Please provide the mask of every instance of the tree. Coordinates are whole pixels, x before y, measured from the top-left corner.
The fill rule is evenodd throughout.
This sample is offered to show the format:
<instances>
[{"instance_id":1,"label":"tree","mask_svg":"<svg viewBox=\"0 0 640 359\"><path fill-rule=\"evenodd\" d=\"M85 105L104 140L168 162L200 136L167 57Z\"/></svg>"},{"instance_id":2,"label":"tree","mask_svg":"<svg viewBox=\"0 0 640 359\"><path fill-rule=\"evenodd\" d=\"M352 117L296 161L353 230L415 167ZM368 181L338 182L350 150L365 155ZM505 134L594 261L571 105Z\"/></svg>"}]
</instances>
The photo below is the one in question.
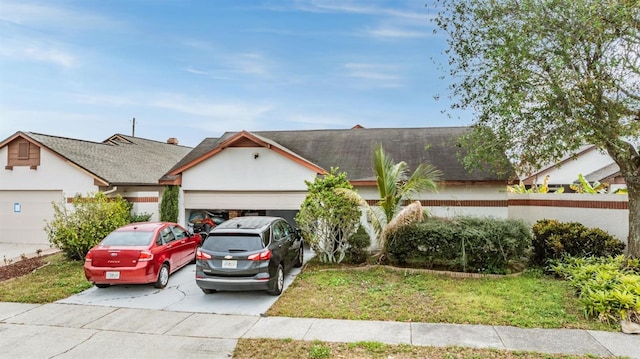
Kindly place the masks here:
<instances>
[{"instance_id":1,"label":"tree","mask_svg":"<svg viewBox=\"0 0 640 359\"><path fill-rule=\"evenodd\" d=\"M430 164L420 164L410 175L407 163L403 161L396 163L384 150L381 144L375 148L372 163L380 199L375 206L371 206L360 196L354 191L340 190L340 192L347 194L353 201L365 208L372 226L370 235L377 241L382 253L386 253L386 240L390 233L405 225L421 221L424 213L420 202L414 201L403 207L406 201L411 201L411 197L421 192L429 190L437 190L436 182L442 173Z\"/></svg>"},{"instance_id":2,"label":"tree","mask_svg":"<svg viewBox=\"0 0 640 359\"><path fill-rule=\"evenodd\" d=\"M348 239L355 233L358 228L361 214L359 209L345 196L334 190L338 188L353 190L353 186L348 181L346 173L337 171L339 170L332 167L331 172L322 177L317 177L313 182L305 181L308 188L308 193L295 219L304 236L305 240L319 256L319 259L323 262L339 263L344 259L346 251L349 247Z\"/></svg>"},{"instance_id":3,"label":"tree","mask_svg":"<svg viewBox=\"0 0 640 359\"><path fill-rule=\"evenodd\" d=\"M179 193L179 186L166 186L164 189L160 206L160 220L170 222L177 222L178 218L179 211L178 207Z\"/></svg>"},{"instance_id":4,"label":"tree","mask_svg":"<svg viewBox=\"0 0 640 359\"><path fill-rule=\"evenodd\" d=\"M99 192L85 197L77 196L72 199L73 210L69 210L64 203L53 203L54 215L52 221L46 223L45 230L52 245L62 250L67 258L75 260L83 260L88 251L111 232L129 222L131 205L119 195L113 198L106 197L105 193Z\"/></svg>"},{"instance_id":5,"label":"tree","mask_svg":"<svg viewBox=\"0 0 640 359\"><path fill-rule=\"evenodd\" d=\"M592 144L609 154L619 166L628 188L629 200L629 222L628 255L640 258L640 157L636 146L640 135L640 1L556 0L436 0L436 24L447 36L450 73L455 82L451 86L454 108L471 108L477 116L469 143L482 143L482 146L467 146L467 163L483 163L491 158L490 154L505 151L512 162L524 173L553 162L587 144Z\"/></svg>"}]
</instances>

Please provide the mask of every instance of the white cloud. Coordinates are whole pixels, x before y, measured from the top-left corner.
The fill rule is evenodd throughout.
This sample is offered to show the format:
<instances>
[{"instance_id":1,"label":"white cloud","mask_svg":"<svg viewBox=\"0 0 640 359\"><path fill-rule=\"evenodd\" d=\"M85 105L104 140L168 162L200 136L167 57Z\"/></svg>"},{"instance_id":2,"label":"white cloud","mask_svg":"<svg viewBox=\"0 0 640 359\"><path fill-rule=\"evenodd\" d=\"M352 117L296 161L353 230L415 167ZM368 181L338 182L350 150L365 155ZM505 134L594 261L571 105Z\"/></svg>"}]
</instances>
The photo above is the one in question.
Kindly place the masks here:
<instances>
[{"instance_id":1,"label":"white cloud","mask_svg":"<svg viewBox=\"0 0 640 359\"><path fill-rule=\"evenodd\" d=\"M424 4L419 2L409 3L404 9L390 8L371 5L370 1L362 3L356 1L313 0L309 1L300 1L296 3L296 8L301 11L314 12L321 12L345 13L359 15L368 15L372 16L373 20L379 22L371 29L359 32L375 38L420 38L429 36L430 15L425 11Z\"/></svg>"},{"instance_id":2,"label":"white cloud","mask_svg":"<svg viewBox=\"0 0 640 359\"><path fill-rule=\"evenodd\" d=\"M430 36L430 34L426 32L405 29L390 27L380 27L378 28L367 31L367 35L368 34L375 37L386 38L421 38Z\"/></svg>"},{"instance_id":3,"label":"white cloud","mask_svg":"<svg viewBox=\"0 0 640 359\"><path fill-rule=\"evenodd\" d=\"M227 121L252 121L271 109L271 105L236 102L217 102L205 100L194 100L187 96L180 94L161 94L152 96L145 101L148 106L173 110L187 114Z\"/></svg>"},{"instance_id":4,"label":"white cloud","mask_svg":"<svg viewBox=\"0 0 640 359\"><path fill-rule=\"evenodd\" d=\"M48 44L39 42L25 43L18 43L15 41L8 41L0 44L0 56L3 57L23 61L35 61L49 63L67 68L71 68L77 65L78 61L77 57L68 51L63 49L56 44Z\"/></svg>"},{"instance_id":5,"label":"white cloud","mask_svg":"<svg viewBox=\"0 0 640 359\"><path fill-rule=\"evenodd\" d=\"M367 81L367 85L371 87L398 87L401 85L403 78L398 73L399 70L397 66L376 64L360 63L348 63L343 66L347 72L346 75L350 77Z\"/></svg>"},{"instance_id":6,"label":"white cloud","mask_svg":"<svg viewBox=\"0 0 640 359\"><path fill-rule=\"evenodd\" d=\"M60 6L54 6L38 4L30 4L23 1L3 1L0 13L0 21L9 23L20 26L26 26L39 28L56 29L94 29L98 27L106 27L121 26L120 22L99 15Z\"/></svg>"}]
</instances>

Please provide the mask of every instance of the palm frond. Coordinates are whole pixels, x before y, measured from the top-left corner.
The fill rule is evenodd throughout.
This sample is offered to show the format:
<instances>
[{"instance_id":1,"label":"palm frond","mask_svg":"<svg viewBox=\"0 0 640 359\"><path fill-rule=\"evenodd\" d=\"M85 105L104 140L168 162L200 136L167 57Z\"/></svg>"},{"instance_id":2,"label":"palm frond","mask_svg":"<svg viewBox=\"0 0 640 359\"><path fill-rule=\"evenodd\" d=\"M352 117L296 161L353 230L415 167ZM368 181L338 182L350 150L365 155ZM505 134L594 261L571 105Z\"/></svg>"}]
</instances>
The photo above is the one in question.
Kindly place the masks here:
<instances>
[{"instance_id":1,"label":"palm frond","mask_svg":"<svg viewBox=\"0 0 640 359\"><path fill-rule=\"evenodd\" d=\"M385 227L385 233L391 233L396 231L401 227L405 226L422 221L423 217L423 211L421 203L418 201L413 201L402 209Z\"/></svg>"},{"instance_id":2,"label":"palm frond","mask_svg":"<svg viewBox=\"0 0 640 359\"><path fill-rule=\"evenodd\" d=\"M437 182L443 173L430 164L420 164L403 187L404 191L403 195L407 197L414 193L422 192L427 190L437 192Z\"/></svg>"}]
</instances>

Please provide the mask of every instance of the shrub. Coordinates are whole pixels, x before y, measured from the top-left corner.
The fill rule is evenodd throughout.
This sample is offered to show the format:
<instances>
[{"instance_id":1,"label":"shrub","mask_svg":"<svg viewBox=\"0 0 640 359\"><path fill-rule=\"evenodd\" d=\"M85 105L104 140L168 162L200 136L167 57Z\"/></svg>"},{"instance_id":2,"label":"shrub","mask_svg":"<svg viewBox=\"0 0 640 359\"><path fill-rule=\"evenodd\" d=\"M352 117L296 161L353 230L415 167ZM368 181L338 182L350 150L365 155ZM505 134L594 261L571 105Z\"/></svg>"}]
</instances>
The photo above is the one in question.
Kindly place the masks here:
<instances>
[{"instance_id":1,"label":"shrub","mask_svg":"<svg viewBox=\"0 0 640 359\"><path fill-rule=\"evenodd\" d=\"M388 245L388 259L391 264L403 266L430 268L439 268L458 271L502 274L523 269L531 244L531 234L530 229L523 221L488 218L459 217L454 219L431 218L421 223L401 229L392 236Z\"/></svg>"},{"instance_id":2,"label":"shrub","mask_svg":"<svg viewBox=\"0 0 640 359\"><path fill-rule=\"evenodd\" d=\"M556 220L548 220L544 219L537 222L533 227L533 233L534 237L533 242L534 251L533 262L540 265L545 265L549 259L559 259L565 256L584 257L594 256L598 257L603 256L616 256L623 253L625 244L602 230L597 228L588 228L580 223L574 222L560 222Z\"/></svg>"},{"instance_id":3,"label":"shrub","mask_svg":"<svg viewBox=\"0 0 640 359\"><path fill-rule=\"evenodd\" d=\"M72 202L73 210L69 210L64 203L53 203L54 211L53 221L47 223L45 229L51 244L62 251L68 259L79 260L83 259L88 251L108 234L119 227L129 223L130 210L130 204L120 196L109 198L99 191L94 195L90 195L86 197L76 196Z\"/></svg>"},{"instance_id":4,"label":"shrub","mask_svg":"<svg viewBox=\"0 0 640 359\"><path fill-rule=\"evenodd\" d=\"M348 240L349 246L346 251L345 262L352 264L360 264L366 262L369 254L368 252L368 248L371 244L371 240L369 236L366 232L363 226L360 226L355 234L352 235Z\"/></svg>"},{"instance_id":5,"label":"shrub","mask_svg":"<svg viewBox=\"0 0 640 359\"><path fill-rule=\"evenodd\" d=\"M160 220L170 222L177 222L179 213L178 203L179 197L179 186L166 186L163 192L162 198L160 206Z\"/></svg>"},{"instance_id":6,"label":"shrub","mask_svg":"<svg viewBox=\"0 0 640 359\"><path fill-rule=\"evenodd\" d=\"M308 188L308 192L295 219L298 226L301 230L305 240L316 253L320 261L330 263L340 263L346 257L346 251L349 246L348 241L358 227L361 213L358 207L347 197L343 194L338 192L338 188L354 190L347 178L347 174L331 167L331 172L323 176L315 178L314 182L304 181Z\"/></svg>"},{"instance_id":7,"label":"shrub","mask_svg":"<svg viewBox=\"0 0 640 359\"><path fill-rule=\"evenodd\" d=\"M566 257L555 260L550 260L550 270L561 277L567 280L575 287L586 317L595 317L605 322L614 322L622 319L627 320L638 317L640 313L640 274L636 273L638 263L625 258L621 255L616 257Z\"/></svg>"},{"instance_id":8,"label":"shrub","mask_svg":"<svg viewBox=\"0 0 640 359\"><path fill-rule=\"evenodd\" d=\"M144 212L142 213L134 213L130 214L129 221L130 223L145 222L146 222L150 220L152 215L151 213Z\"/></svg>"}]
</instances>

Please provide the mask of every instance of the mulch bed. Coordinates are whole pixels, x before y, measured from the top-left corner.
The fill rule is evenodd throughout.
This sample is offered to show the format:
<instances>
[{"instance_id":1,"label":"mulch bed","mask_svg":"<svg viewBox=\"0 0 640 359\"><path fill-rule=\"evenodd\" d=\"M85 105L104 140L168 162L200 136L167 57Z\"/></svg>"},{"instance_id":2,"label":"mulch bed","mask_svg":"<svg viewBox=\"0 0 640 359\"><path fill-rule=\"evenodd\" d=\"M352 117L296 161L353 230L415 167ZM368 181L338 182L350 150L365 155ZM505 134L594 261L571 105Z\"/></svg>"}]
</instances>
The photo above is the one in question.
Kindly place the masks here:
<instances>
[{"instance_id":1,"label":"mulch bed","mask_svg":"<svg viewBox=\"0 0 640 359\"><path fill-rule=\"evenodd\" d=\"M0 281L3 281L25 275L47 264L46 256L40 256L36 257L23 259L10 263L6 265L0 266Z\"/></svg>"}]
</instances>

